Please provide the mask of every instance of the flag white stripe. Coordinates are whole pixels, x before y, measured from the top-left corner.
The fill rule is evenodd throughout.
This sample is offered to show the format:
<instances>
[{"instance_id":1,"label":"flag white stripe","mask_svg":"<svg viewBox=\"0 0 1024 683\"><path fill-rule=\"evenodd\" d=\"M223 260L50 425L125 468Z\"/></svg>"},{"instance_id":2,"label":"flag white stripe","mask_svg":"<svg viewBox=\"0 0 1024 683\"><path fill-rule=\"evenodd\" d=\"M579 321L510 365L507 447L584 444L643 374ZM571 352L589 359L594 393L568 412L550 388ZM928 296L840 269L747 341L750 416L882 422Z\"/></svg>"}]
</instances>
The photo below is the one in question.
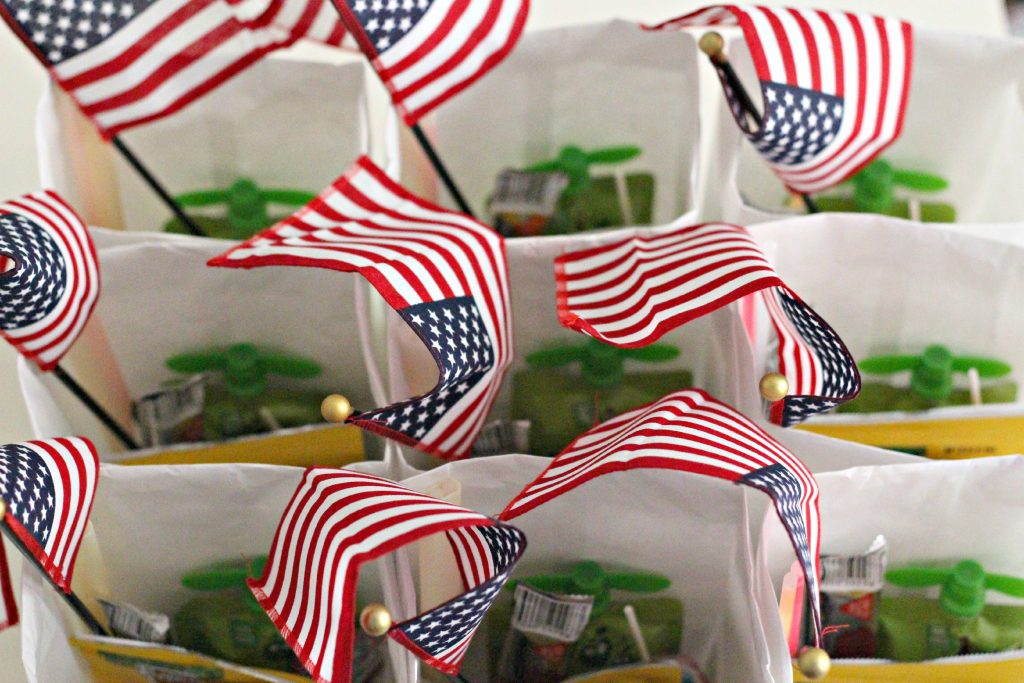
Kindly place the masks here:
<instances>
[{"instance_id":1,"label":"flag white stripe","mask_svg":"<svg viewBox=\"0 0 1024 683\"><path fill-rule=\"evenodd\" d=\"M470 79L483 68L486 61L493 55L504 49L521 8L521 3L505 1L501 5L500 12L495 24L484 39L473 49L469 55L460 59L456 67L444 72L434 73L432 82L404 99L403 106L410 111L424 110L432 106L434 102L441 98L452 88ZM454 51L462 48L460 44ZM444 61L438 61L439 67Z\"/></svg>"}]
</instances>

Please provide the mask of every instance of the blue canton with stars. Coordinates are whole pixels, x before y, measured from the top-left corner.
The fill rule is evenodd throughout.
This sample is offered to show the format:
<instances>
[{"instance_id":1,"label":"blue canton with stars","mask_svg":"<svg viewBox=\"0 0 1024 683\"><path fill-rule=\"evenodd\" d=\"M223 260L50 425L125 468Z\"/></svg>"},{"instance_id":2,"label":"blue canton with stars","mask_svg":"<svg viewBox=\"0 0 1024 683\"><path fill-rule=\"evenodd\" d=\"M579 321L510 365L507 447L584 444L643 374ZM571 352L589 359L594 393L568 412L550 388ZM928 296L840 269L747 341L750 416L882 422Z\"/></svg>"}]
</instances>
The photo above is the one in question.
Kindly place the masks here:
<instances>
[{"instance_id":1,"label":"blue canton with stars","mask_svg":"<svg viewBox=\"0 0 1024 683\"><path fill-rule=\"evenodd\" d=\"M759 127L752 129L736 94L729 85L727 79L720 74L725 94L731 110L740 127L763 156L772 163L784 165L796 165L812 159L834 140L843 120L843 98L818 91L770 81L761 81L764 111Z\"/></svg>"},{"instance_id":2,"label":"blue canton with stars","mask_svg":"<svg viewBox=\"0 0 1024 683\"><path fill-rule=\"evenodd\" d=\"M67 266L53 237L42 227L19 214L2 214L0 218L0 254L14 261L14 268L0 275L0 329L9 331L24 328L47 317L60 302L67 285Z\"/></svg>"},{"instance_id":3,"label":"blue canton with stars","mask_svg":"<svg viewBox=\"0 0 1024 683\"><path fill-rule=\"evenodd\" d=\"M53 483L49 471L40 455L26 446L15 444L0 446L0 498L4 501L8 511L30 533L34 536L41 546L45 547L52 529L55 504Z\"/></svg>"},{"instance_id":4,"label":"blue canton with stars","mask_svg":"<svg viewBox=\"0 0 1024 683\"><path fill-rule=\"evenodd\" d=\"M396 626L406 638L431 657L443 660L443 654L455 648L472 636L507 580L513 568L525 549L526 543L525 534L515 527L500 523L493 526L476 527L472 530L483 538L494 565L497 569L497 574L464 594L422 615ZM458 662L448 662L452 670L457 669Z\"/></svg>"},{"instance_id":5,"label":"blue canton with stars","mask_svg":"<svg viewBox=\"0 0 1024 683\"><path fill-rule=\"evenodd\" d=\"M817 591L816 568L808 543L808 535L801 505L801 499L804 491L800 482L788 468L781 464L776 463L753 471L740 478L737 483L760 489L771 497L781 520L793 544L807 581L812 591Z\"/></svg>"},{"instance_id":6,"label":"blue canton with stars","mask_svg":"<svg viewBox=\"0 0 1024 683\"><path fill-rule=\"evenodd\" d=\"M382 54L401 40L406 34L410 32L430 8L434 0L346 0L378 55Z\"/></svg>"},{"instance_id":7,"label":"blue canton with stars","mask_svg":"<svg viewBox=\"0 0 1024 683\"><path fill-rule=\"evenodd\" d=\"M784 400L782 426L789 426L801 422L812 415L826 411L856 396L860 389L860 378L854 360L834 330L811 309L790 295L783 288L776 288L781 306L799 334L819 359L822 371L822 396L787 396Z\"/></svg>"},{"instance_id":8,"label":"blue canton with stars","mask_svg":"<svg viewBox=\"0 0 1024 683\"><path fill-rule=\"evenodd\" d=\"M451 408L457 404L494 366L494 353L489 335L473 297L465 296L414 305L397 311L426 344L438 363L442 376L440 384L432 391L422 396L359 415L358 421L370 420L418 441L430 432Z\"/></svg>"},{"instance_id":9,"label":"blue canton with stars","mask_svg":"<svg viewBox=\"0 0 1024 683\"><path fill-rule=\"evenodd\" d=\"M51 65L56 65L86 51L111 37L157 0L0 0L6 11L22 29L27 37L38 49Z\"/></svg>"}]
</instances>

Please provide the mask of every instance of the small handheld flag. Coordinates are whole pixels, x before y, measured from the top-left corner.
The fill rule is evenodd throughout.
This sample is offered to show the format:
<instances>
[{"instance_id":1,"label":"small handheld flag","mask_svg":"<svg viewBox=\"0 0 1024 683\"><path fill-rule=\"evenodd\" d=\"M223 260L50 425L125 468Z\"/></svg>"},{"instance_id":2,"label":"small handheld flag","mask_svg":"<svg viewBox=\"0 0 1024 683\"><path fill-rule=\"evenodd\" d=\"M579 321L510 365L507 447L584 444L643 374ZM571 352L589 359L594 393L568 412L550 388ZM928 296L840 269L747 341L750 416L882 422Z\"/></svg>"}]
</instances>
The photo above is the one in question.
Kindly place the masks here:
<instances>
[{"instance_id":1,"label":"small handheld flag","mask_svg":"<svg viewBox=\"0 0 1024 683\"><path fill-rule=\"evenodd\" d=\"M635 232L633 237L609 244L563 254L555 259L557 308L560 324L618 347L639 347L649 345L671 330L752 293L760 291L779 339L777 366L787 385L779 395L768 396L771 421L786 427L855 397L860 389L860 377L855 362L836 332L788 288L770 265L757 244L743 227L725 224L707 224L688 227L669 227Z\"/></svg>"},{"instance_id":2,"label":"small handheld flag","mask_svg":"<svg viewBox=\"0 0 1024 683\"><path fill-rule=\"evenodd\" d=\"M95 496L99 465L98 457L92 443L76 437L41 440L0 446L0 498L7 509L2 521L38 562L57 587L69 593L74 564Z\"/></svg>"},{"instance_id":3,"label":"small handheld flag","mask_svg":"<svg viewBox=\"0 0 1024 683\"><path fill-rule=\"evenodd\" d=\"M411 127L432 110L479 79L500 62L513 48L521 35L529 9L529 0L409 0L386 2L367 0L334 0L343 22L390 92L395 107Z\"/></svg>"},{"instance_id":4,"label":"small handheld flag","mask_svg":"<svg viewBox=\"0 0 1024 683\"><path fill-rule=\"evenodd\" d=\"M11 267L0 274L0 333L24 356L45 371L53 369L75 341L91 315L99 294L100 284L96 252L85 226L73 209L54 192L44 190L0 205L0 257L8 260Z\"/></svg>"},{"instance_id":5,"label":"small handheld flag","mask_svg":"<svg viewBox=\"0 0 1024 683\"><path fill-rule=\"evenodd\" d=\"M470 206L418 122L426 114L475 82L506 57L520 38L529 10L529 0L392 0L333 0L344 24L370 62L391 96L393 104L413 133L427 158L461 212L473 217Z\"/></svg>"},{"instance_id":6,"label":"small handheld flag","mask_svg":"<svg viewBox=\"0 0 1024 683\"><path fill-rule=\"evenodd\" d=\"M386 628L387 634L429 665L451 675L457 674L469 642L524 550L527 540L520 530L476 512L413 491L382 478L343 470L312 468L307 471L283 515L262 577L249 580L249 587L317 683L346 683L350 680L355 618L355 592L360 565L437 532L446 534L466 592L424 613Z\"/></svg>"},{"instance_id":7,"label":"small handheld flag","mask_svg":"<svg viewBox=\"0 0 1024 683\"><path fill-rule=\"evenodd\" d=\"M713 60L722 80L724 92L737 123L779 177L795 193L815 193L839 184L869 163L900 135L909 94L913 48L912 28L907 22L860 13L737 5L715 5L648 28L656 31L676 30L704 26L739 26L749 49L761 88L761 112L752 123L747 117L751 108L738 80L729 78L721 62Z\"/></svg>"},{"instance_id":8,"label":"small handheld flag","mask_svg":"<svg viewBox=\"0 0 1024 683\"><path fill-rule=\"evenodd\" d=\"M438 385L426 394L386 407L353 415L348 422L446 459L467 457L496 397L511 357L511 325L506 253L503 238L488 227L469 218L417 199L391 180L365 156L320 196L288 219L208 262L212 266L247 268L279 265L323 268L362 274L420 337L436 360L440 373Z\"/></svg>"},{"instance_id":9,"label":"small handheld flag","mask_svg":"<svg viewBox=\"0 0 1024 683\"><path fill-rule=\"evenodd\" d=\"M795 549L806 578L817 634L821 628L818 595L819 548L820 532L817 485L813 476L797 458L765 432L741 414L699 389L690 389L670 394L651 404L627 412L587 431L560 453L542 473L513 499L499 516L501 520L509 521L602 475L638 468L670 469L719 478L760 489L770 496Z\"/></svg>"},{"instance_id":10,"label":"small handheld flag","mask_svg":"<svg viewBox=\"0 0 1024 683\"><path fill-rule=\"evenodd\" d=\"M121 131L170 115L232 78L268 53L307 36L337 45L343 35L326 0L285 0L252 4L213 0L0 0L0 14L19 38L47 68L56 83L67 92L108 141Z\"/></svg>"},{"instance_id":11,"label":"small handheld flag","mask_svg":"<svg viewBox=\"0 0 1024 683\"><path fill-rule=\"evenodd\" d=\"M59 364L89 320L100 291L98 262L94 246L84 223L71 207L52 191L41 191L0 205L0 335L43 371L50 371L109 429L129 448L138 448L137 444L127 433Z\"/></svg>"}]
</instances>

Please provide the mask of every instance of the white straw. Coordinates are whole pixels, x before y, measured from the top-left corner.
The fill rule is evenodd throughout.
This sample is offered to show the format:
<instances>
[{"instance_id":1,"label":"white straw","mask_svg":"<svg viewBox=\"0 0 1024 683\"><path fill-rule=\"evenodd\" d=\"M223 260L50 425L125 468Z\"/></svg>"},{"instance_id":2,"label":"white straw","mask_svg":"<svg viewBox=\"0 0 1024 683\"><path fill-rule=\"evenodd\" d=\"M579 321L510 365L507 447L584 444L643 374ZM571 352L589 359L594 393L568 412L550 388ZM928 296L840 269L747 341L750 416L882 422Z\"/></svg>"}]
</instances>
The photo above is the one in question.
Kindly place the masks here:
<instances>
[{"instance_id":1,"label":"white straw","mask_svg":"<svg viewBox=\"0 0 1024 683\"><path fill-rule=\"evenodd\" d=\"M968 369L967 376L970 394L970 398L972 405L982 405L982 399L980 375L976 368L973 367Z\"/></svg>"},{"instance_id":2,"label":"white straw","mask_svg":"<svg viewBox=\"0 0 1024 683\"><path fill-rule=\"evenodd\" d=\"M626 605L623 609L630 631L635 641L639 651L642 663L649 663L651 660L650 654L643 636L640 627L635 611L632 605Z\"/></svg>"}]
</instances>

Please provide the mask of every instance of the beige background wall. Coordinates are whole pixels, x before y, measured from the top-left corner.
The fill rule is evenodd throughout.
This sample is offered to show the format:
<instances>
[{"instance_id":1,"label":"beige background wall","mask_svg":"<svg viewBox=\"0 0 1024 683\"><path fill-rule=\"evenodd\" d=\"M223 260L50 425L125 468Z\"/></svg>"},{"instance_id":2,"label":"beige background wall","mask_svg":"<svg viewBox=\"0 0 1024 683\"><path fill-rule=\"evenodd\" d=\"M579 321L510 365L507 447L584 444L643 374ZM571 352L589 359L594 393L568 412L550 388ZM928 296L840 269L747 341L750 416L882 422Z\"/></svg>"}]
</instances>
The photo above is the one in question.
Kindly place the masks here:
<instances>
[{"instance_id":1,"label":"beige background wall","mask_svg":"<svg viewBox=\"0 0 1024 683\"><path fill-rule=\"evenodd\" d=\"M7 29L0 29L0 91L4 94L0 117L0 199L6 199L38 188L34 135L35 109L45 76L43 69ZM1006 16L1002 0L819 0L813 3L797 2L792 4L814 4L821 8L839 7L899 15L923 26L966 32L999 35L1007 32ZM651 0L534 0L529 27L534 28L595 21L615 17L655 22L707 4L689 1ZM32 436L15 377L15 354L6 344L0 344L0 443L24 440ZM20 683L25 680L20 663L20 633L15 628L0 634L0 683ZM9 549L9 557L15 560L15 575L19 572L18 562Z\"/></svg>"}]
</instances>

